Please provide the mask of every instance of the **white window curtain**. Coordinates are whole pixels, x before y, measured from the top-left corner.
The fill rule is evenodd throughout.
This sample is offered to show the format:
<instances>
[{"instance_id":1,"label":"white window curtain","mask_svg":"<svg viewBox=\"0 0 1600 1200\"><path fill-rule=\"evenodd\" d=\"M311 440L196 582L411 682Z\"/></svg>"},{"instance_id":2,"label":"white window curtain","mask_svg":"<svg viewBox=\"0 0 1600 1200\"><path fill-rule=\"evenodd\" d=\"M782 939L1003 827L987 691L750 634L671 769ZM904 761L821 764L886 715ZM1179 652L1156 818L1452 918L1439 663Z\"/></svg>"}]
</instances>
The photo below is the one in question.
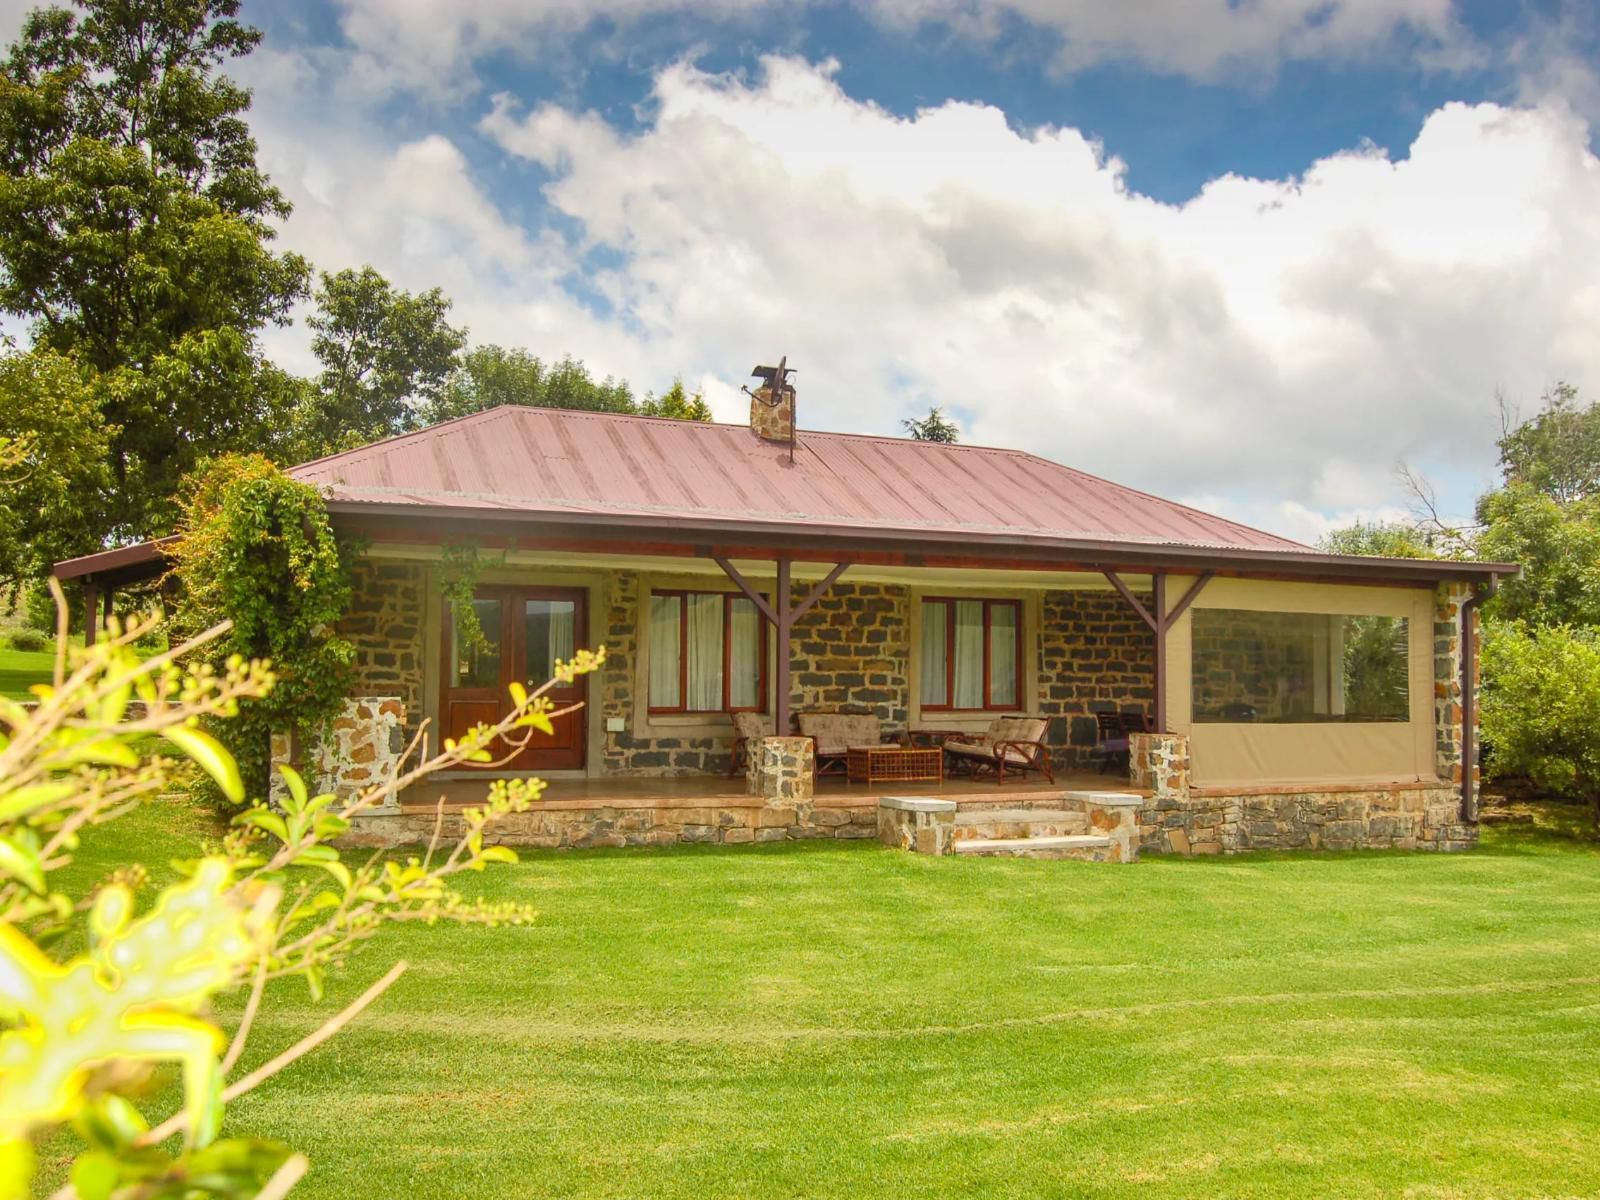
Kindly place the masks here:
<instances>
[{"instance_id":1,"label":"white window curtain","mask_svg":"<svg viewBox=\"0 0 1600 1200\"><path fill-rule=\"evenodd\" d=\"M551 604L549 636L549 652L552 670L556 661L568 661L573 657L574 649L575 619L575 605L569 601L558 601Z\"/></svg>"},{"instance_id":2,"label":"white window curtain","mask_svg":"<svg viewBox=\"0 0 1600 1200\"><path fill-rule=\"evenodd\" d=\"M679 708L681 611L682 597L676 596L651 595L650 600L648 634L648 670L649 706L655 708Z\"/></svg>"},{"instance_id":3,"label":"white window curtain","mask_svg":"<svg viewBox=\"0 0 1600 1200\"><path fill-rule=\"evenodd\" d=\"M762 700L759 693L760 677L760 615L754 604L747 598L735 598L731 603L729 704L733 708L759 708Z\"/></svg>"},{"instance_id":4,"label":"white window curtain","mask_svg":"<svg viewBox=\"0 0 1600 1200\"><path fill-rule=\"evenodd\" d=\"M687 699L685 707L694 711L716 711L722 709L723 679L723 596L719 594L691 594L688 598L687 627Z\"/></svg>"},{"instance_id":5,"label":"white window curtain","mask_svg":"<svg viewBox=\"0 0 1600 1200\"><path fill-rule=\"evenodd\" d=\"M995 604L990 606L990 691L989 704L993 707L1016 707L1018 703L1017 668L1016 654L1017 644L1017 608L1010 604Z\"/></svg>"},{"instance_id":6,"label":"white window curtain","mask_svg":"<svg viewBox=\"0 0 1600 1200\"><path fill-rule=\"evenodd\" d=\"M983 680L983 602L962 600L955 603L954 672L954 692L953 707L962 709L976 709L984 707Z\"/></svg>"},{"instance_id":7,"label":"white window curtain","mask_svg":"<svg viewBox=\"0 0 1600 1200\"><path fill-rule=\"evenodd\" d=\"M920 679L920 701L922 705L943 706L948 703L947 688L947 604L940 601L924 601L922 607Z\"/></svg>"}]
</instances>

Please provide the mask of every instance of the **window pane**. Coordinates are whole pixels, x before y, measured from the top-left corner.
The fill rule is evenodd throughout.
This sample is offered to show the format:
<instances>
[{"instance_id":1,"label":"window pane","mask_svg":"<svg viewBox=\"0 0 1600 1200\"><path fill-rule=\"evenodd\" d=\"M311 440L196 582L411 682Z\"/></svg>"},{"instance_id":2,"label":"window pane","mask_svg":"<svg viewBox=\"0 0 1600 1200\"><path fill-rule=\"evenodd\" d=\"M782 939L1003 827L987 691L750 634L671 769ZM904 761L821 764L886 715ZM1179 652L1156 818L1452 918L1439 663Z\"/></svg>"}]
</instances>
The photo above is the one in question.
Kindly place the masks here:
<instances>
[{"instance_id":1,"label":"window pane","mask_svg":"<svg viewBox=\"0 0 1600 1200\"><path fill-rule=\"evenodd\" d=\"M1009 603L993 603L990 610L990 706L998 708L1018 707L1017 656L1017 606Z\"/></svg>"},{"instance_id":2,"label":"window pane","mask_svg":"<svg viewBox=\"0 0 1600 1200\"><path fill-rule=\"evenodd\" d=\"M680 670L682 597L651 594L648 635L649 706L655 708L676 708L680 706Z\"/></svg>"},{"instance_id":3,"label":"window pane","mask_svg":"<svg viewBox=\"0 0 1600 1200\"><path fill-rule=\"evenodd\" d=\"M524 682L540 686L552 677L556 660L570 660L574 654L575 604L571 601L530 599L524 601Z\"/></svg>"},{"instance_id":4,"label":"window pane","mask_svg":"<svg viewBox=\"0 0 1600 1200\"><path fill-rule=\"evenodd\" d=\"M741 597L731 600L729 703L732 708L761 708L760 685L760 647L761 617L755 606L749 599Z\"/></svg>"},{"instance_id":5,"label":"window pane","mask_svg":"<svg viewBox=\"0 0 1600 1200\"><path fill-rule=\"evenodd\" d=\"M953 707L975 710L984 707L983 672L983 617L984 603L980 600L963 600L955 602L954 687Z\"/></svg>"},{"instance_id":6,"label":"window pane","mask_svg":"<svg viewBox=\"0 0 1600 1200\"><path fill-rule=\"evenodd\" d=\"M947 604L941 601L924 601L922 607L920 677L920 703L929 706L943 706L948 703L947 688Z\"/></svg>"},{"instance_id":7,"label":"window pane","mask_svg":"<svg viewBox=\"0 0 1600 1200\"><path fill-rule=\"evenodd\" d=\"M685 707L695 711L720 711L723 706L723 636L724 600L721 593L695 593L688 597L687 622L687 701Z\"/></svg>"},{"instance_id":8,"label":"window pane","mask_svg":"<svg viewBox=\"0 0 1600 1200\"><path fill-rule=\"evenodd\" d=\"M456 622L452 621L452 686L465 688L474 687L498 687L500 682L502 623L501 599L474 599L471 604L483 634L484 644L469 648L463 647L463 640Z\"/></svg>"},{"instance_id":9,"label":"window pane","mask_svg":"<svg viewBox=\"0 0 1600 1200\"><path fill-rule=\"evenodd\" d=\"M1402 721L1409 718L1408 620L1398 617L1262 612L1197 608L1192 618L1194 721L1201 722L1265 722L1288 723Z\"/></svg>"}]
</instances>

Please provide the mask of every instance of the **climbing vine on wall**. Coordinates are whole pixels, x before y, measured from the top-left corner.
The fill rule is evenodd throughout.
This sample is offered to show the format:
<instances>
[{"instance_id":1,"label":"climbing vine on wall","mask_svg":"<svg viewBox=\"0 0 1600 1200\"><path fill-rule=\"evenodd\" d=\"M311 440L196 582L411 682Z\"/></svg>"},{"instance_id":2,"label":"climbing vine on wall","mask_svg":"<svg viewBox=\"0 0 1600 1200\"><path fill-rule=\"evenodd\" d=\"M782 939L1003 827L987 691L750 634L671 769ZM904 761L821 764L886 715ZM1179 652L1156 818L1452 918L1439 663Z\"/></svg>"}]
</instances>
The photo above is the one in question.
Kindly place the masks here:
<instances>
[{"instance_id":1,"label":"climbing vine on wall","mask_svg":"<svg viewBox=\"0 0 1600 1200\"><path fill-rule=\"evenodd\" d=\"M175 621L183 632L202 630L226 618L234 624L213 655L220 662L233 655L270 661L278 683L267 696L241 701L239 717L218 730L239 762L249 794L260 798L267 793L271 732L290 729L306 735L323 728L339 709L349 689L354 648L335 628L350 604L349 551L335 536L322 497L314 487L294 481L261 455L225 455L210 462L185 481L179 539L173 552L178 590Z\"/></svg>"},{"instance_id":2,"label":"climbing vine on wall","mask_svg":"<svg viewBox=\"0 0 1600 1200\"><path fill-rule=\"evenodd\" d=\"M486 652L490 647L473 603L482 564L476 543L468 541L446 546L443 552L441 578L443 595L450 609L452 626L459 645L464 655Z\"/></svg>"}]
</instances>

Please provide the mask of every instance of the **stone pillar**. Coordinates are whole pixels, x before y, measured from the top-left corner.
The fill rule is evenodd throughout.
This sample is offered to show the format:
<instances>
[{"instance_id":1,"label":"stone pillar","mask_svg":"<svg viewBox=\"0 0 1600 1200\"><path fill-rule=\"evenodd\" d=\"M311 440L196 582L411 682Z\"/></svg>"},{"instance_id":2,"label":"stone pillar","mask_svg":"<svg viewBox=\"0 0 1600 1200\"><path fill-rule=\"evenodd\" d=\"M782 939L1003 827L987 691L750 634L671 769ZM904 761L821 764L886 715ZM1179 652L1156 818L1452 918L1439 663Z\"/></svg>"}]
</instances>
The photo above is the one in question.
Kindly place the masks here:
<instances>
[{"instance_id":1,"label":"stone pillar","mask_svg":"<svg viewBox=\"0 0 1600 1200\"><path fill-rule=\"evenodd\" d=\"M761 797L767 809L793 809L797 826L808 823L814 794L814 744L810 738L770 736L747 744L747 794Z\"/></svg>"},{"instance_id":2,"label":"stone pillar","mask_svg":"<svg viewBox=\"0 0 1600 1200\"><path fill-rule=\"evenodd\" d=\"M957 805L955 801L924 797L881 797L878 806L878 832L880 842L885 845L921 854L940 855L953 853L953 833Z\"/></svg>"},{"instance_id":3,"label":"stone pillar","mask_svg":"<svg viewBox=\"0 0 1600 1200\"><path fill-rule=\"evenodd\" d=\"M269 800L280 804L285 792L278 766L288 764L299 770L311 795L333 793L341 803L394 775L405 748L405 706L398 697L357 697L347 699L327 731L315 731L298 747L300 761L294 763L295 741L286 731L271 735L271 775ZM391 793L368 812L390 813L399 812L398 798Z\"/></svg>"},{"instance_id":4,"label":"stone pillar","mask_svg":"<svg viewBox=\"0 0 1600 1200\"><path fill-rule=\"evenodd\" d=\"M1190 756L1188 736L1163 733L1132 733L1130 737L1130 781L1133 787L1151 792L1154 799L1187 800L1189 792Z\"/></svg>"}]
</instances>

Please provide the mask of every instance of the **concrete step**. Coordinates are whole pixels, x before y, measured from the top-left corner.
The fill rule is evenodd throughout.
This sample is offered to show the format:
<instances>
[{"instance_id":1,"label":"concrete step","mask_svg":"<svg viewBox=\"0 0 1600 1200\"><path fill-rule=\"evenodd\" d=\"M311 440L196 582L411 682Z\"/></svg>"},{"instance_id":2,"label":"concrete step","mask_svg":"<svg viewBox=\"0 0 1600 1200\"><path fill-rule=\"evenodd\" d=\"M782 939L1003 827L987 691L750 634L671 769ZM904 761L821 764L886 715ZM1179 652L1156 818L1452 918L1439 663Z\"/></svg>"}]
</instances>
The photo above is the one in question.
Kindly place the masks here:
<instances>
[{"instance_id":1,"label":"concrete step","mask_svg":"<svg viewBox=\"0 0 1600 1200\"><path fill-rule=\"evenodd\" d=\"M1112 847L1113 839L1103 835L1058 835L1012 838L970 838L957 840L952 844L955 854L970 855L1017 856L1063 856L1072 852L1084 852L1086 855Z\"/></svg>"}]
</instances>

